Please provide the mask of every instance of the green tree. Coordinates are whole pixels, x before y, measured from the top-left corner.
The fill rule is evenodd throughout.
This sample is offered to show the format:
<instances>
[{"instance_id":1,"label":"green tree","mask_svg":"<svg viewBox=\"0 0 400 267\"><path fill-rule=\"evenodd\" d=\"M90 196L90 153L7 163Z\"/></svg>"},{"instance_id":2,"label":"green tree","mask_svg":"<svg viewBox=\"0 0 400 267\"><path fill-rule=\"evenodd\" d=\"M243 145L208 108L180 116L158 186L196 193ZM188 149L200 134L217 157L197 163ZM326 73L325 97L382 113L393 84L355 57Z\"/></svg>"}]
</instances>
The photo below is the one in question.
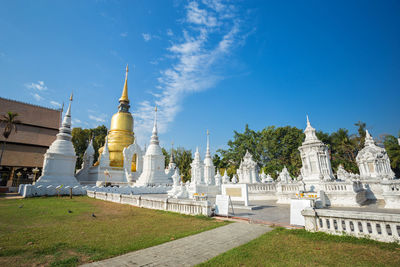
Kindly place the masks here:
<instances>
[{"instance_id":1,"label":"green tree","mask_svg":"<svg viewBox=\"0 0 400 267\"><path fill-rule=\"evenodd\" d=\"M2 134L5 139L3 142L0 157L0 166L6 144L7 141L9 137L13 131L17 134L17 124L22 122L17 119L18 115L18 113L11 112L7 112L4 116L4 113L0 118L0 125L4 125L4 129Z\"/></svg>"},{"instance_id":2,"label":"green tree","mask_svg":"<svg viewBox=\"0 0 400 267\"><path fill-rule=\"evenodd\" d=\"M387 135L384 140L384 146L390 159L391 163L392 170L396 173L396 177L400 177L400 146L397 139L393 136L391 135Z\"/></svg>"},{"instance_id":3,"label":"green tree","mask_svg":"<svg viewBox=\"0 0 400 267\"><path fill-rule=\"evenodd\" d=\"M357 139L350 137L347 129L340 128L337 132L333 132L330 136L330 142L329 146L331 149L331 162L333 170L336 171L339 165L343 165L346 170L354 173L358 173L358 168L356 162L356 156L359 150L358 149L359 144Z\"/></svg>"},{"instance_id":4,"label":"green tree","mask_svg":"<svg viewBox=\"0 0 400 267\"><path fill-rule=\"evenodd\" d=\"M221 166L222 164L220 156L218 154L214 154L213 158L212 159L214 165L216 169L223 167Z\"/></svg>"},{"instance_id":5,"label":"green tree","mask_svg":"<svg viewBox=\"0 0 400 267\"><path fill-rule=\"evenodd\" d=\"M72 142L74 146L77 157L76 167L78 170L81 166L83 160L83 156L91 138L93 138L93 145L95 152L94 158L94 162L96 162L98 158L99 154L98 153L98 149L103 146L105 142L105 138L107 134L107 129L104 125L91 129L84 129L77 127L72 129Z\"/></svg>"},{"instance_id":6,"label":"green tree","mask_svg":"<svg viewBox=\"0 0 400 267\"><path fill-rule=\"evenodd\" d=\"M355 135L351 136L355 143L357 151L360 151L364 146L365 139L366 133L366 123L362 122L363 121L358 121L358 122L354 124L357 128L358 135Z\"/></svg>"},{"instance_id":7,"label":"green tree","mask_svg":"<svg viewBox=\"0 0 400 267\"><path fill-rule=\"evenodd\" d=\"M243 133L240 133L235 131L233 139L228 141L229 148L226 150L219 149L218 151L223 157L221 161L224 168L228 167L228 174L231 175L236 172L239 165L247 150L253 155L253 159L257 162L259 166L264 168L264 171L274 177L277 177L277 172L281 171L285 165L293 176L298 176L301 165L301 161L298 149L304 139L304 135L300 129L288 126L275 128L274 126L270 126L264 129L260 132L249 129L247 124Z\"/></svg>"},{"instance_id":8,"label":"green tree","mask_svg":"<svg viewBox=\"0 0 400 267\"><path fill-rule=\"evenodd\" d=\"M190 150L186 150L186 149L182 147L178 147L177 149L172 149L172 152L174 156L174 160L177 167L179 168L181 176L183 176L183 182L188 182L191 178L191 167L190 165L193 160L192 155L192 151ZM166 149L162 148L163 154L165 157L165 166L168 166L170 159L170 153Z\"/></svg>"}]
</instances>

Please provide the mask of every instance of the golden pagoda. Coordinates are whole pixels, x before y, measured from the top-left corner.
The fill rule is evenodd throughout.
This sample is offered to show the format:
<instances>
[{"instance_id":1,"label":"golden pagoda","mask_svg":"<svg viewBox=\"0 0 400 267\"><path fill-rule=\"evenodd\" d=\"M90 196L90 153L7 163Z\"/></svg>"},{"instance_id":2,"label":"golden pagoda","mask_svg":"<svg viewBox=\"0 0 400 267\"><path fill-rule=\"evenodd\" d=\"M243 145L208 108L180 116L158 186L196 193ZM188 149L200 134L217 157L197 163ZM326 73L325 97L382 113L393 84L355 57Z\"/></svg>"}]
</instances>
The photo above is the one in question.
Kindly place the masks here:
<instances>
[{"instance_id":1,"label":"golden pagoda","mask_svg":"<svg viewBox=\"0 0 400 267\"><path fill-rule=\"evenodd\" d=\"M133 122L133 117L129 111L130 105L129 106L128 91L127 81L128 75L128 64L126 70L126 76L124 85L121 97L119 100L118 112L112 116L110 129L108 133L108 146L109 150L110 166L115 167L123 167L123 156L122 152L124 148L134 143ZM99 156L103 151L104 147L99 148Z\"/></svg>"}]
</instances>

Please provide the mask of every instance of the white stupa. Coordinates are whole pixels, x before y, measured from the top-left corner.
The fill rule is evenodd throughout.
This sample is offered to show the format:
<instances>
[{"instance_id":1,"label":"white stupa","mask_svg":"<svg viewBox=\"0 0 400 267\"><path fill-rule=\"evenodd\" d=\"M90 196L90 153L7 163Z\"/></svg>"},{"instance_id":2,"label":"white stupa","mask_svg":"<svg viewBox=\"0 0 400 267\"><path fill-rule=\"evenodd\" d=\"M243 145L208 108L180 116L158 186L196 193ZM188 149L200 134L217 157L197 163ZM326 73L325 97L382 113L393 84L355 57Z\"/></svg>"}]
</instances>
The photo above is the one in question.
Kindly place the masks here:
<instances>
[{"instance_id":1,"label":"white stupa","mask_svg":"<svg viewBox=\"0 0 400 267\"><path fill-rule=\"evenodd\" d=\"M210 150L209 136L209 132L207 129L207 148L205 157L204 162L204 180L206 184L211 185L215 185L215 167L212 160Z\"/></svg>"},{"instance_id":2,"label":"white stupa","mask_svg":"<svg viewBox=\"0 0 400 267\"><path fill-rule=\"evenodd\" d=\"M230 178L227 173L227 167L224 172L224 174L222 178L222 182L223 184L227 184L230 183Z\"/></svg>"},{"instance_id":3,"label":"white stupa","mask_svg":"<svg viewBox=\"0 0 400 267\"><path fill-rule=\"evenodd\" d=\"M259 182L258 173L258 166L256 162L254 161L252 156L249 152L248 149L243 159L240 164L239 168L237 171L240 183L257 183Z\"/></svg>"},{"instance_id":4,"label":"white stupa","mask_svg":"<svg viewBox=\"0 0 400 267\"><path fill-rule=\"evenodd\" d=\"M159 185L170 185L173 183L172 178L165 173L165 157L159 144L157 128L157 107L155 107L155 113L154 124L151 139L143 160L143 171L136 183L136 186Z\"/></svg>"},{"instance_id":5,"label":"white stupa","mask_svg":"<svg viewBox=\"0 0 400 267\"><path fill-rule=\"evenodd\" d=\"M201 160L200 154L198 148L197 146L194 158L191 164L191 182L194 186L195 185L205 184L204 179L204 165L202 161Z\"/></svg>"},{"instance_id":6,"label":"white stupa","mask_svg":"<svg viewBox=\"0 0 400 267\"><path fill-rule=\"evenodd\" d=\"M361 179L394 179L395 175L391 168L390 160L385 149L380 147L376 145L370 133L366 130L365 144L363 149L359 152L356 158L360 173Z\"/></svg>"},{"instance_id":7,"label":"white stupa","mask_svg":"<svg viewBox=\"0 0 400 267\"><path fill-rule=\"evenodd\" d=\"M323 142L318 139L316 135L316 131L311 125L307 115L307 126L304 131L305 139L301 146L298 148L300 152L302 162L301 173L303 180L306 185L306 189L310 191L318 191L320 186L320 181L330 181L334 180L334 176L332 171L329 153L328 148Z\"/></svg>"},{"instance_id":8,"label":"white stupa","mask_svg":"<svg viewBox=\"0 0 400 267\"><path fill-rule=\"evenodd\" d=\"M81 185L77 181L74 175L75 173L76 155L74 147L71 141L72 138L71 133L71 111L72 95L71 93L70 102L67 111L64 117L56 139L51 145L44 155L43 171L42 175L35 184L35 186L41 185L46 186L50 185L57 186L61 185L66 186L77 186Z\"/></svg>"},{"instance_id":9,"label":"white stupa","mask_svg":"<svg viewBox=\"0 0 400 267\"><path fill-rule=\"evenodd\" d=\"M80 170L78 170L75 176L78 181L79 181L81 177L87 177L89 172L89 169L93 164L95 152L93 145L93 137L90 141L88 146L84 153L82 165Z\"/></svg>"}]
</instances>

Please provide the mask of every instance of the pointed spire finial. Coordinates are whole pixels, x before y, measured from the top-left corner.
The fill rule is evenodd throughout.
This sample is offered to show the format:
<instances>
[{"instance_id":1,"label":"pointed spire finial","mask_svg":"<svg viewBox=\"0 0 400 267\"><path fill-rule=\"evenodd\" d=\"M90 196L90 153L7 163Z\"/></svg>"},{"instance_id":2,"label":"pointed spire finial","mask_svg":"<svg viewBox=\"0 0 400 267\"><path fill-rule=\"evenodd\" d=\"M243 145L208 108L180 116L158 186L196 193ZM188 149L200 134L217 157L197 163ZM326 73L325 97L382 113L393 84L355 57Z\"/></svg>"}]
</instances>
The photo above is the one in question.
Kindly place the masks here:
<instances>
[{"instance_id":1,"label":"pointed spire finial","mask_svg":"<svg viewBox=\"0 0 400 267\"><path fill-rule=\"evenodd\" d=\"M374 141L372 136L370 134L368 130L366 130L365 143L366 146L370 145L374 145Z\"/></svg>"},{"instance_id":2,"label":"pointed spire finial","mask_svg":"<svg viewBox=\"0 0 400 267\"><path fill-rule=\"evenodd\" d=\"M171 145L171 150L170 163L174 163L174 159L173 148L174 142L172 142Z\"/></svg>"},{"instance_id":3,"label":"pointed spire finial","mask_svg":"<svg viewBox=\"0 0 400 267\"><path fill-rule=\"evenodd\" d=\"M125 81L122 94L120 100L119 98L119 102L124 102L129 103L128 92L127 79L128 81L128 74L129 68L128 70L128 65L127 63L126 70L126 74Z\"/></svg>"},{"instance_id":4,"label":"pointed spire finial","mask_svg":"<svg viewBox=\"0 0 400 267\"><path fill-rule=\"evenodd\" d=\"M207 128L207 146L206 153L206 157L211 157L210 154L210 148L209 135L209 131Z\"/></svg>"},{"instance_id":5,"label":"pointed spire finial","mask_svg":"<svg viewBox=\"0 0 400 267\"><path fill-rule=\"evenodd\" d=\"M155 134L156 136L157 132L157 105L155 105L154 114L154 122L153 131L153 135Z\"/></svg>"},{"instance_id":6,"label":"pointed spire finial","mask_svg":"<svg viewBox=\"0 0 400 267\"><path fill-rule=\"evenodd\" d=\"M104 145L103 154L106 153L110 152L109 151L108 146L108 133L106 136L105 144Z\"/></svg>"},{"instance_id":7,"label":"pointed spire finial","mask_svg":"<svg viewBox=\"0 0 400 267\"><path fill-rule=\"evenodd\" d=\"M65 121L68 116L69 120L68 124L71 125L70 119L71 115L71 103L73 98L73 94L71 93L69 104L64 118L63 123L63 124L67 121Z\"/></svg>"},{"instance_id":8,"label":"pointed spire finial","mask_svg":"<svg viewBox=\"0 0 400 267\"><path fill-rule=\"evenodd\" d=\"M307 126L311 126L309 119L309 117L310 116L306 115L307 122Z\"/></svg>"},{"instance_id":9,"label":"pointed spire finial","mask_svg":"<svg viewBox=\"0 0 400 267\"><path fill-rule=\"evenodd\" d=\"M154 119L154 124L152 132L151 140L150 143L153 144L157 144L158 146L159 142L158 138L157 133L158 135L157 126L157 106L155 106Z\"/></svg>"}]
</instances>

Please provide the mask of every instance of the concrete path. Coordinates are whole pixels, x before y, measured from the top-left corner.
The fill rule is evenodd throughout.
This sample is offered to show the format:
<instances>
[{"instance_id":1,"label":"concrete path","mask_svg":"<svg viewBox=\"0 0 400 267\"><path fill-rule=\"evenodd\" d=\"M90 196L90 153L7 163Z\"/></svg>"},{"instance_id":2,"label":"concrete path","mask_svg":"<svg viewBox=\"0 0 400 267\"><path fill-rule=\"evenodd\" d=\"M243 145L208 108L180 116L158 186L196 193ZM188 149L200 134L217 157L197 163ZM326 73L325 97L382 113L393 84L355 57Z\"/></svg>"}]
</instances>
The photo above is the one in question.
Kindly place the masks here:
<instances>
[{"instance_id":1,"label":"concrete path","mask_svg":"<svg viewBox=\"0 0 400 267\"><path fill-rule=\"evenodd\" d=\"M192 266L206 261L220 254L250 241L273 229L264 225L237 222L195 235L183 238L156 246L125 254L117 257L97 262L90 263L82 266L90 267L99 266Z\"/></svg>"}]
</instances>

